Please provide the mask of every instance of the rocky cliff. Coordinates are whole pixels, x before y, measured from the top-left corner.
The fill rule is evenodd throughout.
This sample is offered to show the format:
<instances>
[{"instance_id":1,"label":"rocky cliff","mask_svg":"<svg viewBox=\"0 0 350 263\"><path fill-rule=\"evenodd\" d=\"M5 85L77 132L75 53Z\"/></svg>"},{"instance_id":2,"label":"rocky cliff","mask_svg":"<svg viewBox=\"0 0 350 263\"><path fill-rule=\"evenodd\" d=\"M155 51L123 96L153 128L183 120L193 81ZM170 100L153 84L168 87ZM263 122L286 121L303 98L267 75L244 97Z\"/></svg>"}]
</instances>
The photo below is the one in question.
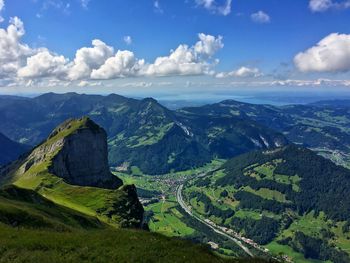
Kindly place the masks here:
<instances>
[{"instance_id":1,"label":"rocky cliff","mask_svg":"<svg viewBox=\"0 0 350 263\"><path fill-rule=\"evenodd\" d=\"M53 159L49 171L57 176L62 178L71 184L83 186L91 186L114 189L122 185L121 180L111 174L108 165L107 136L105 131L88 118L82 118L76 122L80 122L79 126L69 135L59 140L57 145L60 149ZM72 128L72 127L76 121L72 120L68 120L55 129L49 137L49 140L60 134Z\"/></svg>"},{"instance_id":2,"label":"rocky cliff","mask_svg":"<svg viewBox=\"0 0 350 263\"><path fill-rule=\"evenodd\" d=\"M66 121L57 127L50 135L47 140L34 149L26 159L25 164L21 166L23 174L32 167L41 163L43 164L48 163L48 171L56 176L64 179L68 183L73 185L98 187L111 189L115 189L122 185L122 181L111 173L108 166L107 137L105 131L88 118L86 117L79 119L71 119Z\"/></svg>"},{"instance_id":3,"label":"rocky cliff","mask_svg":"<svg viewBox=\"0 0 350 263\"><path fill-rule=\"evenodd\" d=\"M84 118L67 120L56 128L47 139L35 148L27 155L0 170L0 186L12 184L20 188L33 190L54 203L70 208L87 215L96 217L100 220L108 224L119 227L140 227L143 219L143 208L138 199L135 186L131 185L123 185L122 181L109 171L107 156L107 140L105 131L88 118Z\"/></svg>"}]
</instances>

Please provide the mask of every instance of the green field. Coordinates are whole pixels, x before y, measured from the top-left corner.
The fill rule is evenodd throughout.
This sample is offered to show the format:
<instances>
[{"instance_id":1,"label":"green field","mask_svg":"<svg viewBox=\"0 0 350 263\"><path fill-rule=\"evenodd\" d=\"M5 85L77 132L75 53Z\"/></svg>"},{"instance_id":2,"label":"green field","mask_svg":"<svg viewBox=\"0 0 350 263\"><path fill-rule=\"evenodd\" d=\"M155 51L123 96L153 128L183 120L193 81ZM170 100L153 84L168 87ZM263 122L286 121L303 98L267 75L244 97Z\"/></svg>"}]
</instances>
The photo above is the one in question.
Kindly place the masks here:
<instances>
[{"instance_id":1,"label":"green field","mask_svg":"<svg viewBox=\"0 0 350 263\"><path fill-rule=\"evenodd\" d=\"M193 234L195 230L191 228L181 221L183 215L176 209L177 203L175 202L164 201L160 201L160 202L146 206L145 209L147 211L152 211L154 214L149 222L149 227L151 231L163 234L167 236L176 236L185 237Z\"/></svg>"}]
</instances>

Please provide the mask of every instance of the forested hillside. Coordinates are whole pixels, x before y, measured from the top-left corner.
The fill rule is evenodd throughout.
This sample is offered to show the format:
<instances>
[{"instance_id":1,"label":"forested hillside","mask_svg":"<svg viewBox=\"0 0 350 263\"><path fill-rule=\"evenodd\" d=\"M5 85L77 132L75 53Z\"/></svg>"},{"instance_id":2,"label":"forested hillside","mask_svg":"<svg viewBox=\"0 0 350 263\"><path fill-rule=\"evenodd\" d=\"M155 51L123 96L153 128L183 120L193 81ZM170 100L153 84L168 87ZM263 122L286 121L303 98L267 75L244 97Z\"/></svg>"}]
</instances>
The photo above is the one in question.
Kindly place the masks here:
<instances>
[{"instance_id":1,"label":"forested hillside","mask_svg":"<svg viewBox=\"0 0 350 263\"><path fill-rule=\"evenodd\" d=\"M270 151L256 151L241 155L228 161L218 170L203 178L191 181L185 189L188 201L199 214L221 225L225 225L260 244L264 245L273 252L277 251L284 253L294 259L308 258L336 262L348 262L350 258L348 253L350 235L349 231L350 219L350 170L339 166L307 149L293 145Z\"/></svg>"}]
</instances>

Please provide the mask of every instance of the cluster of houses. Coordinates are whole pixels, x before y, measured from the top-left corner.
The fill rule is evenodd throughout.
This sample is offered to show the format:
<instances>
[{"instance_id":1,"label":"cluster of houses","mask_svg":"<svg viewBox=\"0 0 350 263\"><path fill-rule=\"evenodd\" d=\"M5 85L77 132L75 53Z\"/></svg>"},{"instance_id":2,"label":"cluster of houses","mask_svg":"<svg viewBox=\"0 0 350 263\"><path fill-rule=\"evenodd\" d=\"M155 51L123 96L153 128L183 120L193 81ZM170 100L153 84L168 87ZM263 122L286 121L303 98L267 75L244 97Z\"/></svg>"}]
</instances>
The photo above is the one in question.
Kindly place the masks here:
<instances>
[{"instance_id":1,"label":"cluster of houses","mask_svg":"<svg viewBox=\"0 0 350 263\"><path fill-rule=\"evenodd\" d=\"M215 223L208 219L203 220L208 224L214 227L219 229L225 233L246 243L257 249L266 253L270 252L269 251L267 248L263 247L256 243L252 240L248 238L242 236L238 233L233 230L226 227L216 225Z\"/></svg>"}]
</instances>

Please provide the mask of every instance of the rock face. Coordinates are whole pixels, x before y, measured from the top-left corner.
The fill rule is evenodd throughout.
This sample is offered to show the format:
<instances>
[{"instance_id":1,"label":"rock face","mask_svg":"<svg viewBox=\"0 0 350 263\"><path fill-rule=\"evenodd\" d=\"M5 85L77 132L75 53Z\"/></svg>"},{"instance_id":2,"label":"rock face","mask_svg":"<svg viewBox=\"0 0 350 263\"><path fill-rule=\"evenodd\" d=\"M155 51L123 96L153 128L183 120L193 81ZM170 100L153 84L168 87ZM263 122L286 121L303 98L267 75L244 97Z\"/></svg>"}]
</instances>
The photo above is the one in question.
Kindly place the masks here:
<instances>
[{"instance_id":1,"label":"rock face","mask_svg":"<svg viewBox=\"0 0 350 263\"><path fill-rule=\"evenodd\" d=\"M75 185L100 187L114 189L122 185L122 181L112 174L110 172L108 164L107 139L106 131L87 118L83 118L80 125L73 133L61 139L61 143L57 144L60 148L58 152L52 160L52 164L49 168L49 171L59 177L63 178L68 183ZM50 135L49 139L72 128L72 119L62 124Z\"/></svg>"}]
</instances>

